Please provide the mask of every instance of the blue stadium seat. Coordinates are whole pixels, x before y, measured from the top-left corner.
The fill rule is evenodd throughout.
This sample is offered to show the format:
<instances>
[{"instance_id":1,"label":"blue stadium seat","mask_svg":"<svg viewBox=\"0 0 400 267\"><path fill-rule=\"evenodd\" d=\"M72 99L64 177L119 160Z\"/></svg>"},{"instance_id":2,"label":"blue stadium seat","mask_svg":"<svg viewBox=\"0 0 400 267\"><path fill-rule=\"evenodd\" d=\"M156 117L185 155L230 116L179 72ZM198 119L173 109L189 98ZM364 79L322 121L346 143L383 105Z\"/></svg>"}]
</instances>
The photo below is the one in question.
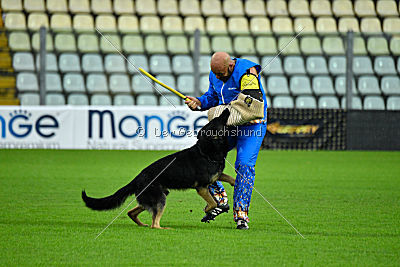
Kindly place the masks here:
<instances>
[{"instance_id":1,"label":"blue stadium seat","mask_svg":"<svg viewBox=\"0 0 400 267\"><path fill-rule=\"evenodd\" d=\"M40 104L40 99L39 94L35 93L25 93L23 94L19 94L20 104L23 106L35 106Z\"/></svg>"},{"instance_id":2,"label":"blue stadium seat","mask_svg":"<svg viewBox=\"0 0 400 267\"><path fill-rule=\"evenodd\" d=\"M379 85L378 80L375 76L361 76L358 81L358 89L361 95L377 95L381 94Z\"/></svg>"},{"instance_id":3,"label":"blue stadium seat","mask_svg":"<svg viewBox=\"0 0 400 267\"><path fill-rule=\"evenodd\" d=\"M372 74L373 74L373 72L371 60L369 57L365 56L355 56L353 59L353 71L355 75Z\"/></svg>"},{"instance_id":4,"label":"blue stadium seat","mask_svg":"<svg viewBox=\"0 0 400 267\"><path fill-rule=\"evenodd\" d=\"M318 108L323 109L340 109L339 102L336 96L321 96L318 100Z\"/></svg>"},{"instance_id":5,"label":"blue stadium seat","mask_svg":"<svg viewBox=\"0 0 400 267\"><path fill-rule=\"evenodd\" d=\"M284 60L284 69L286 73L290 75L295 74L304 74L306 73L304 65L304 61L303 61L302 57L298 56L286 56Z\"/></svg>"},{"instance_id":6,"label":"blue stadium seat","mask_svg":"<svg viewBox=\"0 0 400 267\"><path fill-rule=\"evenodd\" d=\"M84 80L82 75L77 73L68 73L64 75L63 80L63 86L64 90L68 93L73 92L80 92L84 93L85 91L85 85Z\"/></svg>"},{"instance_id":7,"label":"blue stadium seat","mask_svg":"<svg viewBox=\"0 0 400 267\"><path fill-rule=\"evenodd\" d=\"M315 95L319 96L320 95L334 95L335 93L334 89L333 88L333 84L330 76L317 76L312 78L312 87L315 94Z\"/></svg>"},{"instance_id":8,"label":"blue stadium seat","mask_svg":"<svg viewBox=\"0 0 400 267\"><path fill-rule=\"evenodd\" d=\"M86 94L77 94L73 93L75 94L69 94L67 100L68 105L82 106L90 104L88 98Z\"/></svg>"},{"instance_id":9,"label":"blue stadium seat","mask_svg":"<svg viewBox=\"0 0 400 267\"><path fill-rule=\"evenodd\" d=\"M64 53L59 56L59 68L61 72L80 72L81 70L79 57L77 54L69 53Z\"/></svg>"},{"instance_id":10,"label":"blue stadium seat","mask_svg":"<svg viewBox=\"0 0 400 267\"><path fill-rule=\"evenodd\" d=\"M211 56L207 55L201 55L199 61L199 69L201 74L205 74L210 72L210 66Z\"/></svg>"},{"instance_id":11,"label":"blue stadium seat","mask_svg":"<svg viewBox=\"0 0 400 267\"><path fill-rule=\"evenodd\" d=\"M291 91L293 95L311 95L312 93L309 77L302 75L295 75L290 78L290 91Z\"/></svg>"},{"instance_id":12,"label":"blue stadium seat","mask_svg":"<svg viewBox=\"0 0 400 267\"><path fill-rule=\"evenodd\" d=\"M105 71L108 73L125 73L126 71L125 60L121 55L113 54L107 54L104 59L104 63Z\"/></svg>"},{"instance_id":13,"label":"blue stadium seat","mask_svg":"<svg viewBox=\"0 0 400 267\"><path fill-rule=\"evenodd\" d=\"M188 74L193 73L193 62L191 57L187 55L177 55L172 58L172 69L175 74L182 74L186 73Z\"/></svg>"},{"instance_id":14,"label":"blue stadium seat","mask_svg":"<svg viewBox=\"0 0 400 267\"><path fill-rule=\"evenodd\" d=\"M193 94L194 90L194 79L193 75L185 74L181 74L183 75L179 75L177 79L177 86L178 90L184 94L189 94L187 95Z\"/></svg>"},{"instance_id":15,"label":"blue stadium seat","mask_svg":"<svg viewBox=\"0 0 400 267\"><path fill-rule=\"evenodd\" d=\"M114 96L113 103L116 106L130 106L134 105L134 100L132 96L131 95L121 94L117 94Z\"/></svg>"},{"instance_id":16,"label":"blue stadium seat","mask_svg":"<svg viewBox=\"0 0 400 267\"><path fill-rule=\"evenodd\" d=\"M84 73L95 72L103 72L104 70L103 65L103 61L101 55L97 54L84 54L82 57L82 69Z\"/></svg>"},{"instance_id":17,"label":"blue stadium seat","mask_svg":"<svg viewBox=\"0 0 400 267\"><path fill-rule=\"evenodd\" d=\"M346 72L346 58L343 56L333 56L329 58L329 70L331 74L336 75L345 74Z\"/></svg>"},{"instance_id":18,"label":"blue stadium seat","mask_svg":"<svg viewBox=\"0 0 400 267\"><path fill-rule=\"evenodd\" d=\"M321 74L328 74L328 70L326 61L324 57L318 56L309 56L306 61L306 64L307 72L312 75Z\"/></svg>"},{"instance_id":19,"label":"blue stadium seat","mask_svg":"<svg viewBox=\"0 0 400 267\"><path fill-rule=\"evenodd\" d=\"M46 94L45 99L45 103L46 105L57 106L65 105L65 99L63 94L53 93L49 93L51 94Z\"/></svg>"},{"instance_id":20,"label":"blue stadium seat","mask_svg":"<svg viewBox=\"0 0 400 267\"><path fill-rule=\"evenodd\" d=\"M22 92L31 91L39 91L39 87L37 77L35 73L31 72L21 72L17 74L16 82L16 86L19 91L24 91Z\"/></svg>"},{"instance_id":21,"label":"blue stadium seat","mask_svg":"<svg viewBox=\"0 0 400 267\"><path fill-rule=\"evenodd\" d=\"M131 93L130 82L129 76L125 74L113 74L109 76L109 88L112 93L118 93L127 94Z\"/></svg>"},{"instance_id":22,"label":"blue stadium seat","mask_svg":"<svg viewBox=\"0 0 400 267\"><path fill-rule=\"evenodd\" d=\"M294 105L293 100L291 96L275 96L273 99L272 103L272 107L275 108L294 108Z\"/></svg>"},{"instance_id":23,"label":"blue stadium seat","mask_svg":"<svg viewBox=\"0 0 400 267\"><path fill-rule=\"evenodd\" d=\"M110 95L106 94L95 94L91 96L90 101L91 105L102 106L108 106L112 104L112 103Z\"/></svg>"},{"instance_id":24,"label":"blue stadium seat","mask_svg":"<svg viewBox=\"0 0 400 267\"><path fill-rule=\"evenodd\" d=\"M285 95L289 95L289 89L287 80L285 76L269 76L267 80L267 86L263 89L267 90L268 93L266 94L271 95L277 95L281 94Z\"/></svg>"},{"instance_id":25,"label":"blue stadium seat","mask_svg":"<svg viewBox=\"0 0 400 267\"><path fill-rule=\"evenodd\" d=\"M381 88L382 92L386 95L400 95L400 78L397 76L384 76L381 81Z\"/></svg>"},{"instance_id":26,"label":"blue stadium seat","mask_svg":"<svg viewBox=\"0 0 400 267\"><path fill-rule=\"evenodd\" d=\"M12 62L13 67L15 71L34 71L35 69L33 55L29 52L18 52L14 54Z\"/></svg>"},{"instance_id":27,"label":"blue stadium seat","mask_svg":"<svg viewBox=\"0 0 400 267\"><path fill-rule=\"evenodd\" d=\"M380 75L396 74L395 65L393 58L389 56L379 56L375 58L374 65L374 69L377 74Z\"/></svg>"},{"instance_id":28,"label":"blue stadium seat","mask_svg":"<svg viewBox=\"0 0 400 267\"><path fill-rule=\"evenodd\" d=\"M296 99L296 108L313 109L317 108L317 104L315 99L314 96L298 96Z\"/></svg>"},{"instance_id":29,"label":"blue stadium seat","mask_svg":"<svg viewBox=\"0 0 400 267\"><path fill-rule=\"evenodd\" d=\"M152 55L150 58L150 71L156 74L167 73L171 73L171 66L169 57L166 55Z\"/></svg>"},{"instance_id":30,"label":"blue stadium seat","mask_svg":"<svg viewBox=\"0 0 400 267\"><path fill-rule=\"evenodd\" d=\"M90 73L86 78L86 87L89 93L108 93L108 84L107 79L105 75L100 73Z\"/></svg>"},{"instance_id":31,"label":"blue stadium seat","mask_svg":"<svg viewBox=\"0 0 400 267\"><path fill-rule=\"evenodd\" d=\"M137 96L136 103L138 105L157 105L157 99L155 95L142 95L144 94Z\"/></svg>"},{"instance_id":32,"label":"blue stadium seat","mask_svg":"<svg viewBox=\"0 0 400 267\"><path fill-rule=\"evenodd\" d=\"M280 57L268 56L264 56L261 61L261 65L264 69L265 66L265 68L263 72L265 74L283 74L282 63L281 59Z\"/></svg>"},{"instance_id":33,"label":"blue stadium seat","mask_svg":"<svg viewBox=\"0 0 400 267\"><path fill-rule=\"evenodd\" d=\"M387 100L387 110L400 110L400 96L389 96Z\"/></svg>"},{"instance_id":34,"label":"blue stadium seat","mask_svg":"<svg viewBox=\"0 0 400 267\"><path fill-rule=\"evenodd\" d=\"M385 110L385 104L383 98L380 96L366 96L364 100L364 104L363 106L364 110Z\"/></svg>"}]
</instances>

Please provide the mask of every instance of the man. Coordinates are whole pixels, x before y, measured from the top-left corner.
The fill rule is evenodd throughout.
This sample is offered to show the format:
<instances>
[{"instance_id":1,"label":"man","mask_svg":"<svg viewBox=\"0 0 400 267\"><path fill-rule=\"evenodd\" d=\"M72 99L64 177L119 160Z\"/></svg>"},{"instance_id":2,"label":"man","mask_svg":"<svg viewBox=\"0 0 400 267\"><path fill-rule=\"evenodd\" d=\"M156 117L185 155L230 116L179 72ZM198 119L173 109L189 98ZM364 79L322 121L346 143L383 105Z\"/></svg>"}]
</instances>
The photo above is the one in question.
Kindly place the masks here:
<instances>
[{"instance_id":1,"label":"man","mask_svg":"<svg viewBox=\"0 0 400 267\"><path fill-rule=\"evenodd\" d=\"M201 110L207 110L214 106L227 104L236 99L240 92L246 90L244 80L251 81L253 89L255 83L261 90L264 103L264 119L250 122L240 126L235 127L237 133L229 135L229 141L230 149L237 147L237 155L235 164L235 168L237 173L234 190L233 203L233 213L235 222L237 222L237 229L248 229L248 214L252 191L255 178L255 166L259 151L266 132L266 124L267 104L265 94L260 81L259 73L261 70L261 66L248 60L236 58L231 58L226 52L217 52L213 54L210 62L211 70L209 77L209 88L207 92L198 98L187 96L191 100L184 101L190 109L197 110L199 106ZM209 191L219 205L211 215L207 214L202 221L207 221L212 220L218 215L229 210L226 192L223 186L220 182L216 182L209 187Z\"/></svg>"}]
</instances>

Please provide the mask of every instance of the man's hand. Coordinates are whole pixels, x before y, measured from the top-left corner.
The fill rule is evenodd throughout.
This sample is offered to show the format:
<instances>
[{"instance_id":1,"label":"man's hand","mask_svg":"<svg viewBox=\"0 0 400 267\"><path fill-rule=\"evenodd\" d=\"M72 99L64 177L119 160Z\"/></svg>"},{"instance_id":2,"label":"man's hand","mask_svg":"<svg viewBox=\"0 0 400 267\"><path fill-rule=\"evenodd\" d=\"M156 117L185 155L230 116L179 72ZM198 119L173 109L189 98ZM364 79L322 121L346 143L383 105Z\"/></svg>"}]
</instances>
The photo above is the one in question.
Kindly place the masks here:
<instances>
[{"instance_id":1,"label":"man's hand","mask_svg":"<svg viewBox=\"0 0 400 267\"><path fill-rule=\"evenodd\" d=\"M189 96L187 96L188 100L185 100L185 104L187 104L190 109L196 111L194 110L198 110L201 106L201 103L197 98Z\"/></svg>"}]
</instances>

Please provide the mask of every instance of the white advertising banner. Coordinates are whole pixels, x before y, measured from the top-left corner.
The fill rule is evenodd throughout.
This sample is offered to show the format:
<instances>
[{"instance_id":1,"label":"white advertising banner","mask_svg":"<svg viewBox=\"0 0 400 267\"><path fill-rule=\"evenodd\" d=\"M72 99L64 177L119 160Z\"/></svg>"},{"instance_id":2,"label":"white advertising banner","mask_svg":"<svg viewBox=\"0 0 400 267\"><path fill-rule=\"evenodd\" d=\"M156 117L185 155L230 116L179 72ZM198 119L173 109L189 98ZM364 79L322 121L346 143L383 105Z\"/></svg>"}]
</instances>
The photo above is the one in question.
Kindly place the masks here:
<instances>
[{"instance_id":1,"label":"white advertising banner","mask_svg":"<svg viewBox=\"0 0 400 267\"><path fill-rule=\"evenodd\" d=\"M165 107L143 106L121 107L107 106L103 107L89 106L82 107L68 106L55 107L43 106L0 106L0 148L65 149L112 149L135 150L179 150L193 145L196 141L196 132L208 122L206 112L194 112L185 107Z\"/></svg>"}]
</instances>

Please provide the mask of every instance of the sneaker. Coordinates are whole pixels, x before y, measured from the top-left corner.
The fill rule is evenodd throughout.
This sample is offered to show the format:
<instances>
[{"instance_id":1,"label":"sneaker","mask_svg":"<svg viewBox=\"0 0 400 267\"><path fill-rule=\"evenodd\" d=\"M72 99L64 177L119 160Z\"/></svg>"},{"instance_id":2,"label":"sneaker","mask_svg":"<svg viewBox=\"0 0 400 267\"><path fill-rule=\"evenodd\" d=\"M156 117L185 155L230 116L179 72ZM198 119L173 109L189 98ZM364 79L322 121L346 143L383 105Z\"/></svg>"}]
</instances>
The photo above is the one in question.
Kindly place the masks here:
<instances>
[{"instance_id":1,"label":"sneaker","mask_svg":"<svg viewBox=\"0 0 400 267\"><path fill-rule=\"evenodd\" d=\"M248 230L249 228L247 222L243 220L238 220L237 223L237 227L236 229L244 230Z\"/></svg>"},{"instance_id":2,"label":"sneaker","mask_svg":"<svg viewBox=\"0 0 400 267\"><path fill-rule=\"evenodd\" d=\"M215 220L216 217L221 214L229 211L229 206L227 203L223 205L218 205L218 206L207 213L206 214L201 220L201 222L205 222L208 223L212 220Z\"/></svg>"}]
</instances>

